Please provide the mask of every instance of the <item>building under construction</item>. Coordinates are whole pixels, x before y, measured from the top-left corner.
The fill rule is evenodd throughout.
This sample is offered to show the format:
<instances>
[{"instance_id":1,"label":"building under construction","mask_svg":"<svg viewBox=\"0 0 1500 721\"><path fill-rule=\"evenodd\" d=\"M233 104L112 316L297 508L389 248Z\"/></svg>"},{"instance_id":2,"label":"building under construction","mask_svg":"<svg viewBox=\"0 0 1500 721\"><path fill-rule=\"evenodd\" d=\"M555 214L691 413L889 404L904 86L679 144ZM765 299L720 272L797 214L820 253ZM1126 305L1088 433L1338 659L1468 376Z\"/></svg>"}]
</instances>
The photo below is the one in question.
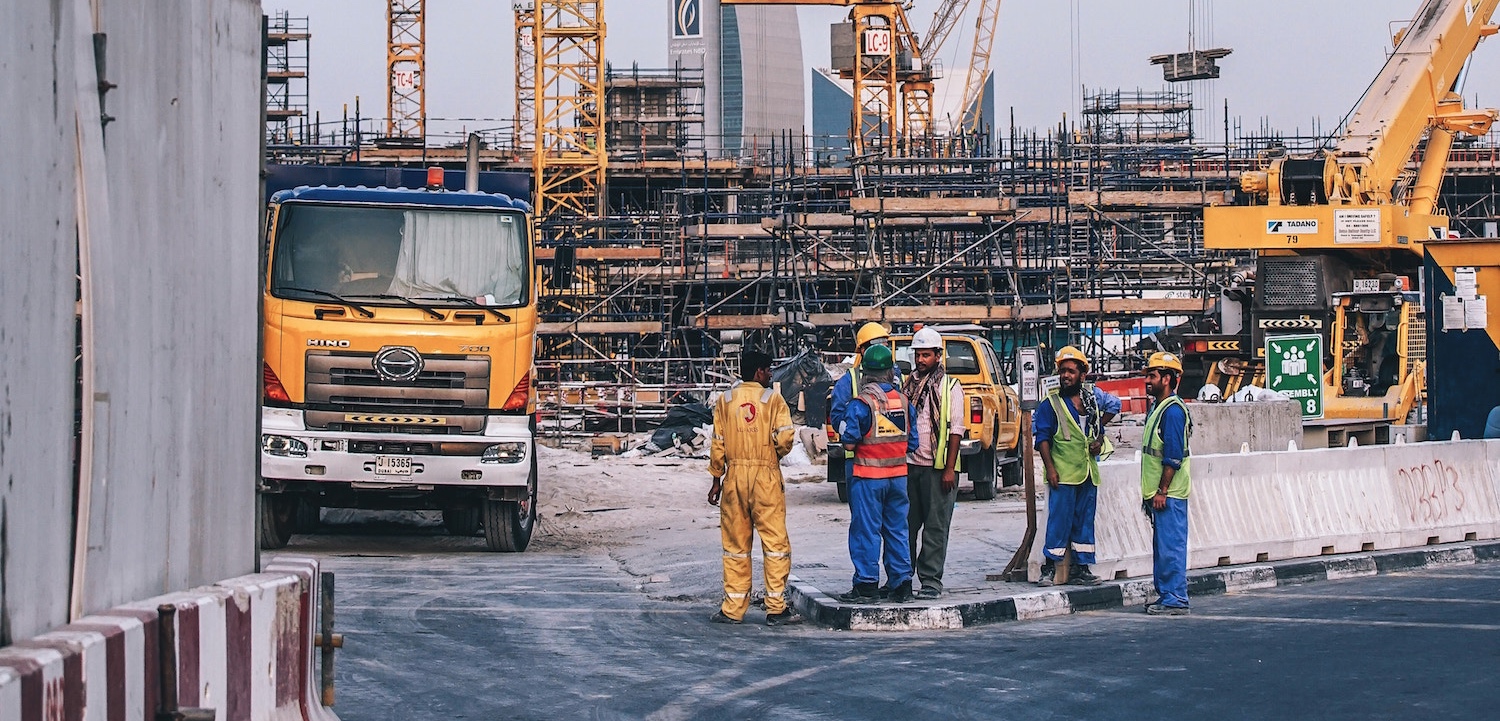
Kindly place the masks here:
<instances>
[{"instance_id":1,"label":"building under construction","mask_svg":"<svg viewBox=\"0 0 1500 721\"><path fill-rule=\"evenodd\" d=\"M644 422L727 378L726 360L739 348L760 347L784 358L804 351L849 352L855 324L874 320L902 330L918 323L978 326L991 338L1005 365L1019 346L1081 344L1103 372L1132 370L1143 347L1170 347L1176 331L1213 331L1218 298L1249 255L1206 250L1203 241L1203 208L1234 202L1239 173L1300 141L1262 132L1207 144L1193 125L1193 95L1178 89L1088 92L1081 117L1049 129L934 127L893 138L890 122L861 118L841 163L822 163L821 139L789 130L725 138L721 97L707 113L720 69L679 65L665 69L613 68L602 61L597 3L517 3L518 68L517 105L527 117L481 130L483 170L524 174L538 195L538 269L544 285L536 370L545 430L567 433ZM276 160L378 166L463 165L464 150L423 118L425 142L389 142L397 130L415 127L405 106L402 123L358 116L311 126L297 145L279 144L272 130L270 150ZM1453 217L1490 236L1498 217L1492 148L1456 151L1443 197ZM400 99L421 99L421 68L392 75ZM920 65L900 58L893 48L888 72L921 86ZM742 28L755 21L744 6L729 16ZM392 21L392 33L412 38L411 28ZM550 277L554 267L569 268L568 282Z\"/></svg>"}]
</instances>

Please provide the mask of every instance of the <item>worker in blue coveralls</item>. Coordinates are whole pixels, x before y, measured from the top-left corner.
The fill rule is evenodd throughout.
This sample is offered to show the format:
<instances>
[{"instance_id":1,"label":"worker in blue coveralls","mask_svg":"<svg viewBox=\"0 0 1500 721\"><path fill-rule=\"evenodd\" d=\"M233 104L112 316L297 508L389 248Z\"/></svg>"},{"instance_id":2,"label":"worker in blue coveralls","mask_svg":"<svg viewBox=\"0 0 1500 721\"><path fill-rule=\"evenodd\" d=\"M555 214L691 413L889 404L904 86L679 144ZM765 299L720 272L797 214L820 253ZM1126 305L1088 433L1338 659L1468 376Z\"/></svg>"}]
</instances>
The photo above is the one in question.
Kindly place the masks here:
<instances>
[{"instance_id":1,"label":"worker in blue coveralls","mask_svg":"<svg viewBox=\"0 0 1500 721\"><path fill-rule=\"evenodd\" d=\"M1146 369L1146 387L1155 402L1144 427L1141 475L1143 508L1151 519L1153 531L1153 584L1159 600L1146 606L1146 613L1153 615L1187 615L1189 611L1187 590L1188 499L1190 488L1189 442L1192 428L1190 417L1176 390L1182 371L1181 359L1172 353L1158 352L1151 356Z\"/></svg>"},{"instance_id":2,"label":"worker in blue coveralls","mask_svg":"<svg viewBox=\"0 0 1500 721\"><path fill-rule=\"evenodd\" d=\"M860 326L856 333L856 361L847 373L836 381L832 389L829 407L830 424L836 432L839 421L845 416L848 403L858 392L858 388L862 385L860 368L862 355L870 347L874 345L890 346L889 331L879 323L871 321ZM853 450L845 446L844 458L845 468L843 477L846 481L852 477ZM895 381L899 386L902 382L899 368L893 368Z\"/></svg>"},{"instance_id":3,"label":"worker in blue coveralls","mask_svg":"<svg viewBox=\"0 0 1500 721\"><path fill-rule=\"evenodd\" d=\"M1049 491L1047 501L1048 512L1044 546L1045 561L1037 585L1050 586L1055 583L1056 562L1063 559L1071 545L1074 561L1066 582L1077 585L1098 585L1101 581L1089 568L1095 561L1094 521L1100 477L1099 458L1113 450L1102 428L1117 415L1121 407L1119 398L1086 382L1089 366L1087 357L1075 346L1066 346L1056 355L1059 387L1050 393L1033 414L1034 445L1043 459Z\"/></svg>"},{"instance_id":4,"label":"worker in blue coveralls","mask_svg":"<svg viewBox=\"0 0 1500 721\"><path fill-rule=\"evenodd\" d=\"M912 600L912 564L908 530L907 456L918 447L918 435L910 403L894 376L892 350L885 345L873 345L864 352L860 366L862 384L837 425L841 440L853 454L853 471L848 482L851 516L848 543L854 571L852 590L838 597L841 602L860 604L877 603L884 595L890 602L903 603ZM879 584L882 555L888 582L883 592Z\"/></svg>"}]
</instances>

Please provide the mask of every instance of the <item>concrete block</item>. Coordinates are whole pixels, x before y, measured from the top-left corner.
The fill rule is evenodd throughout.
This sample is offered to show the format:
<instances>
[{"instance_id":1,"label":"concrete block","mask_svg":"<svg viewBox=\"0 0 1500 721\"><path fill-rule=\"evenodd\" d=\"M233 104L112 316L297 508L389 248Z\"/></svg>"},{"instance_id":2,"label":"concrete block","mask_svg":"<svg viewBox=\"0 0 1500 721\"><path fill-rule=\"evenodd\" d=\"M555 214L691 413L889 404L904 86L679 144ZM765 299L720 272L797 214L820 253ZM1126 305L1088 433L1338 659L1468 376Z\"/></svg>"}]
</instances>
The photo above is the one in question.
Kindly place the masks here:
<instances>
[{"instance_id":1,"label":"concrete block","mask_svg":"<svg viewBox=\"0 0 1500 721\"><path fill-rule=\"evenodd\" d=\"M1244 444L1248 443L1251 452L1286 450L1288 441L1302 440L1302 418L1297 405L1289 400L1239 403L1203 403L1191 402L1187 404L1193 423L1191 450L1194 455L1204 455L1239 452Z\"/></svg>"}]
</instances>

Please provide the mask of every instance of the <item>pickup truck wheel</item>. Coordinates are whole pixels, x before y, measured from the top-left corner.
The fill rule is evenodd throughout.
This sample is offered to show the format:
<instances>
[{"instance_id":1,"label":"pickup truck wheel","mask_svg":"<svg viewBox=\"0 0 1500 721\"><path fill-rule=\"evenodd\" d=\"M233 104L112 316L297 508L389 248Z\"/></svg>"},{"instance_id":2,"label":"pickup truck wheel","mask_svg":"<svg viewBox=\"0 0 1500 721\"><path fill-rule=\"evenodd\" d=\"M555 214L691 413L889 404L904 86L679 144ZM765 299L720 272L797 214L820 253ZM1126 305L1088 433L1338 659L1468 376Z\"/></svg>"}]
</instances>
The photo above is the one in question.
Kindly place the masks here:
<instances>
[{"instance_id":1,"label":"pickup truck wheel","mask_svg":"<svg viewBox=\"0 0 1500 721\"><path fill-rule=\"evenodd\" d=\"M481 508L476 505L470 505L443 509L442 514L444 528L450 535L462 537L470 537L477 534L481 525Z\"/></svg>"},{"instance_id":2,"label":"pickup truck wheel","mask_svg":"<svg viewBox=\"0 0 1500 721\"><path fill-rule=\"evenodd\" d=\"M525 500L519 501L505 501L485 500L482 507L484 534L488 550L502 552L521 552L526 549L532 536L537 514L536 504L537 496L537 469L534 455Z\"/></svg>"},{"instance_id":3,"label":"pickup truck wheel","mask_svg":"<svg viewBox=\"0 0 1500 721\"><path fill-rule=\"evenodd\" d=\"M260 535L260 548L270 550L283 548L289 543L294 531L297 497L279 494L257 494Z\"/></svg>"},{"instance_id":4,"label":"pickup truck wheel","mask_svg":"<svg viewBox=\"0 0 1500 721\"><path fill-rule=\"evenodd\" d=\"M1023 464L1019 452L1005 454L1008 461L1000 466L1000 471L1002 486L1007 487L1021 486L1024 482L1023 475Z\"/></svg>"},{"instance_id":5,"label":"pickup truck wheel","mask_svg":"<svg viewBox=\"0 0 1500 721\"><path fill-rule=\"evenodd\" d=\"M996 492L995 486L996 478L996 462L997 456L994 450L985 450L974 455L970 466L969 475L973 485L975 499L982 501L994 499Z\"/></svg>"}]
</instances>

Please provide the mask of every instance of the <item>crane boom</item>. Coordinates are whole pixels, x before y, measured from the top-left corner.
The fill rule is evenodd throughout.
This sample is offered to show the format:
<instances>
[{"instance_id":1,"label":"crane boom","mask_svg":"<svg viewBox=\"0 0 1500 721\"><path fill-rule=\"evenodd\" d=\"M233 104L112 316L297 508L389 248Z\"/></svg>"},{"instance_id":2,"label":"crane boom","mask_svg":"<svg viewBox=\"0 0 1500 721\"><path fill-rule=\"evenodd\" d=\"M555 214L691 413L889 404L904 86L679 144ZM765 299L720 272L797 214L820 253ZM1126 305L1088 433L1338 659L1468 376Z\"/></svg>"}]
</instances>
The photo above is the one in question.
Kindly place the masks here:
<instances>
[{"instance_id":1,"label":"crane boom","mask_svg":"<svg viewBox=\"0 0 1500 721\"><path fill-rule=\"evenodd\" d=\"M933 20L926 35L921 42L921 56L930 62L938 54L960 18L970 4L971 0L944 0L935 12Z\"/></svg>"},{"instance_id":2,"label":"crane boom","mask_svg":"<svg viewBox=\"0 0 1500 721\"><path fill-rule=\"evenodd\" d=\"M1466 109L1454 88L1463 68L1481 40L1498 30L1489 22L1500 0L1424 0L1408 28L1398 35L1396 48L1352 113L1334 149L1306 157L1274 157L1264 170L1244 173L1240 180L1241 205L1205 209L1205 246L1209 248L1275 250L1302 253L1319 250L1388 250L1420 256L1422 241L1447 236L1448 217L1432 213L1454 133L1484 134L1496 117L1497 111ZM1400 183L1424 134L1429 137L1427 153L1409 192L1401 192Z\"/></svg>"},{"instance_id":3,"label":"crane boom","mask_svg":"<svg viewBox=\"0 0 1500 721\"><path fill-rule=\"evenodd\" d=\"M973 133L982 131L983 115L981 106L985 82L990 70L995 31L997 26L1000 0L981 0L976 19L970 61L960 108L963 120L961 129Z\"/></svg>"},{"instance_id":4,"label":"crane boom","mask_svg":"<svg viewBox=\"0 0 1500 721\"><path fill-rule=\"evenodd\" d=\"M1342 173L1334 194L1353 201L1377 202L1391 199L1393 187L1428 128L1481 135L1495 117L1489 111L1463 111L1460 100L1452 91L1467 61L1481 39L1495 31L1489 20L1500 0L1426 0L1401 36L1399 43L1351 115L1334 151L1340 165L1356 169L1355 173Z\"/></svg>"}]
</instances>

